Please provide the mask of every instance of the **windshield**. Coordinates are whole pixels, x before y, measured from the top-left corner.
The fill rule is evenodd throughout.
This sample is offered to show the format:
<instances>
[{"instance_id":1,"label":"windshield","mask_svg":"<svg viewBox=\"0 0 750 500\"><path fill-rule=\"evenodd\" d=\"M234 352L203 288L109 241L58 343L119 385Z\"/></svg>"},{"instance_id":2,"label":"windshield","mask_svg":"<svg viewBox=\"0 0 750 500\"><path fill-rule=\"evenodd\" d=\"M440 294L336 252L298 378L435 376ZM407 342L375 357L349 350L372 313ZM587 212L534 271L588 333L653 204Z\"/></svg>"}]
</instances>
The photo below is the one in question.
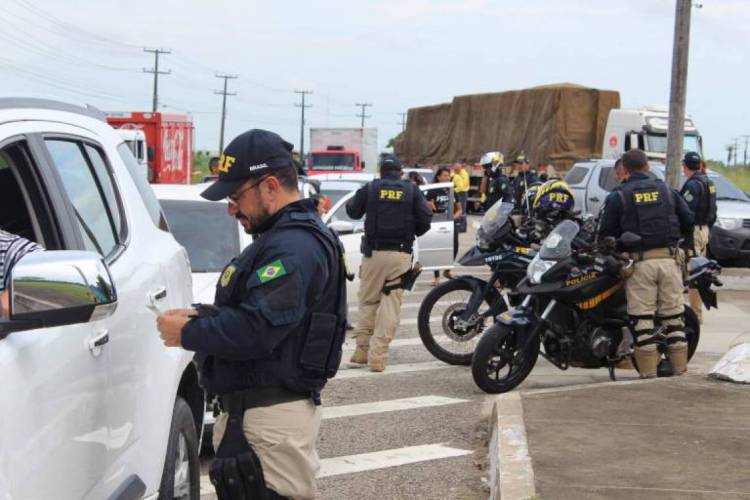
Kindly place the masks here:
<instances>
[{"instance_id":1,"label":"windshield","mask_svg":"<svg viewBox=\"0 0 750 500\"><path fill-rule=\"evenodd\" d=\"M351 190L326 189L325 187L321 190L321 194L326 196L331 199L331 206L335 206L338 201L339 201L351 191Z\"/></svg>"},{"instance_id":2,"label":"windshield","mask_svg":"<svg viewBox=\"0 0 750 500\"><path fill-rule=\"evenodd\" d=\"M723 177L716 175L711 175L707 178L715 184L717 192L717 200L750 202L750 198L746 195L730 181Z\"/></svg>"},{"instance_id":3,"label":"windshield","mask_svg":"<svg viewBox=\"0 0 750 500\"><path fill-rule=\"evenodd\" d=\"M667 139L666 135L647 134L646 137L647 146L647 151L651 153L656 153L667 154ZM702 154L702 152L699 140L699 136L685 134L683 140L683 151L693 151Z\"/></svg>"},{"instance_id":4,"label":"windshield","mask_svg":"<svg viewBox=\"0 0 750 500\"><path fill-rule=\"evenodd\" d=\"M477 235L478 246L485 248L495 239L495 237L506 224L514 206L512 203L505 203L499 200L488 209L482 219Z\"/></svg>"},{"instance_id":5,"label":"windshield","mask_svg":"<svg viewBox=\"0 0 750 500\"><path fill-rule=\"evenodd\" d=\"M353 170L355 167L355 155L351 153L316 153L312 154L311 169L314 170Z\"/></svg>"},{"instance_id":6,"label":"windshield","mask_svg":"<svg viewBox=\"0 0 750 500\"><path fill-rule=\"evenodd\" d=\"M555 228L548 236L545 240L540 250L539 255L541 259L548 260L561 260L571 255L571 243L579 231L579 225L571 220L565 220L558 224Z\"/></svg>"},{"instance_id":7,"label":"windshield","mask_svg":"<svg viewBox=\"0 0 750 500\"><path fill-rule=\"evenodd\" d=\"M239 231L236 219L227 215L226 210L226 204L197 201L171 200L162 200L161 204L165 213L171 232L180 244L187 250L193 272L220 272L229 261L240 253Z\"/></svg>"}]
</instances>

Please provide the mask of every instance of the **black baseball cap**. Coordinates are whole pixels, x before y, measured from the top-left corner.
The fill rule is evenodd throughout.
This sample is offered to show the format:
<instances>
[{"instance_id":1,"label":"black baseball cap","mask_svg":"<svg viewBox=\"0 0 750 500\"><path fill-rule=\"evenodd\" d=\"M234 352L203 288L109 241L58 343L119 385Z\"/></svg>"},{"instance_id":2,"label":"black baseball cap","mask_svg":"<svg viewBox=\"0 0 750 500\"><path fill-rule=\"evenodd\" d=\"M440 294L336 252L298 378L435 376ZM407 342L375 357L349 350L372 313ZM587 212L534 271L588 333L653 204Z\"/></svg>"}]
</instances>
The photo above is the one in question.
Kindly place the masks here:
<instances>
[{"instance_id":1,"label":"black baseball cap","mask_svg":"<svg viewBox=\"0 0 750 500\"><path fill-rule=\"evenodd\" d=\"M285 141L276 133L259 129L252 129L236 137L224 150L220 159L218 180L201 193L202 197L211 201L219 201L236 192L243 183L252 178L256 178L273 173L277 169L292 165L291 153L293 145Z\"/></svg>"},{"instance_id":2,"label":"black baseball cap","mask_svg":"<svg viewBox=\"0 0 750 500\"><path fill-rule=\"evenodd\" d=\"M524 163L528 163L528 162L524 153L520 153L515 156L515 157L512 162L513 164L518 163L522 164Z\"/></svg>"},{"instance_id":3,"label":"black baseball cap","mask_svg":"<svg viewBox=\"0 0 750 500\"><path fill-rule=\"evenodd\" d=\"M692 170L696 170L700 168L701 162L702 161L701 156L696 152L690 151L686 152L683 158L683 162L686 166Z\"/></svg>"},{"instance_id":4,"label":"black baseball cap","mask_svg":"<svg viewBox=\"0 0 750 500\"><path fill-rule=\"evenodd\" d=\"M380 166L381 171L397 171L402 169L402 164L400 160L396 156L392 154L387 154L382 156Z\"/></svg>"}]
</instances>

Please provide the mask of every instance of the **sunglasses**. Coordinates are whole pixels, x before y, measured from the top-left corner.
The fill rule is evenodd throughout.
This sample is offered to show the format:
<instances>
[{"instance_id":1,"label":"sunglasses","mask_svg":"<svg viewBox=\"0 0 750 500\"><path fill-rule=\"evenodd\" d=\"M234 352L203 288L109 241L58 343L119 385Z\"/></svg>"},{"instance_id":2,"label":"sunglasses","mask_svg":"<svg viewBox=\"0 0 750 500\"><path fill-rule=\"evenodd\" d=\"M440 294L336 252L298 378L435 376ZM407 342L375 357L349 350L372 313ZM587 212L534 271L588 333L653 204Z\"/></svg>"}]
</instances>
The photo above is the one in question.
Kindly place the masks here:
<instances>
[{"instance_id":1,"label":"sunglasses","mask_svg":"<svg viewBox=\"0 0 750 500\"><path fill-rule=\"evenodd\" d=\"M226 197L226 201L233 206L237 207L242 197L246 192L251 190L257 187L266 179L271 175L265 175L260 178L257 182L251 184L245 188L233 194Z\"/></svg>"}]
</instances>

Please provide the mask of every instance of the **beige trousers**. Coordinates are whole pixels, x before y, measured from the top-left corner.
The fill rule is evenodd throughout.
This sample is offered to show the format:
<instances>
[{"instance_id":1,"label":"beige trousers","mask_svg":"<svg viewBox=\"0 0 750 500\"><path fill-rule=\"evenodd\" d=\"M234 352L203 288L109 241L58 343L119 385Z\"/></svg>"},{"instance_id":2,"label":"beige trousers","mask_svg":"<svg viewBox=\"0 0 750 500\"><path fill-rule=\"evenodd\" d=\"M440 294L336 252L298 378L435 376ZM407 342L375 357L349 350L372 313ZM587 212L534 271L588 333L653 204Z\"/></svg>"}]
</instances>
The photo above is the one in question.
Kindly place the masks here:
<instances>
[{"instance_id":1,"label":"beige trousers","mask_svg":"<svg viewBox=\"0 0 750 500\"><path fill-rule=\"evenodd\" d=\"M315 444L321 423L322 410L309 399L306 399L246 410L243 419L243 428L246 439L250 442L260 458L267 487L273 490L280 495L294 499L314 499L319 497L315 477L320 466ZM228 413L222 413L217 417L213 430L213 447L217 450L224 434L228 417Z\"/></svg>"},{"instance_id":2,"label":"beige trousers","mask_svg":"<svg viewBox=\"0 0 750 500\"><path fill-rule=\"evenodd\" d=\"M359 301L358 320L355 335L357 346L367 351L369 360L386 360L389 344L393 340L400 321L400 311L403 289L392 290L388 296L381 293L386 283L391 284L397 278L411 268L411 255L403 252L389 251L373 251L371 257L363 257L360 269L360 285L358 297Z\"/></svg>"},{"instance_id":3,"label":"beige trousers","mask_svg":"<svg viewBox=\"0 0 750 500\"><path fill-rule=\"evenodd\" d=\"M709 239L709 229L707 225L700 226L695 226L693 235L695 256L705 256L707 251L707 247ZM690 288L692 289L688 289L688 295L690 306L695 313L699 322L702 322L702 317L703 305L698 290Z\"/></svg>"}]
</instances>

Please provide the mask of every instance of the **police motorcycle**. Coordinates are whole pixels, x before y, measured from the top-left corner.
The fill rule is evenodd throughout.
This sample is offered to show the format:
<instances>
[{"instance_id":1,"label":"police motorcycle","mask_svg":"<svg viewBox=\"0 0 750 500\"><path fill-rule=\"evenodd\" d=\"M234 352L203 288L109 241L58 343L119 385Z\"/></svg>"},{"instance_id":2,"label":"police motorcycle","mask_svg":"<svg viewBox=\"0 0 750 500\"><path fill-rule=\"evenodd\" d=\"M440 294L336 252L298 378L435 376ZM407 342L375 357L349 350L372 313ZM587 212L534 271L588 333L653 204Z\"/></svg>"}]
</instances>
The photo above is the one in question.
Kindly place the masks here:
<instances>
[{"instance_id":1,"label":"police motorcycle","mask_svg":"<svg viewBox=\"0 0 750 500\"><path fill-rule=\"evenodd\" d=\"M540 355L562 370L570 367L595 368L608 367L611 379L615 380L615 368L635 367L632 332L627 310L624 279L635 261L619 256L614 238L607 238L600 244L590 244L580 238L580 226L572 220L564 220L551 232L527 269L526 278L520 282L515 291L526 296L520 305L497 316L496 323L484 333L477 346L472 362L472 376L478 387L489 393L502 393L512 390L528 376ZM722 285L718 279L721 267L715 262L701 256L690 260L687 284L698 288L707 308L716 307L716 295L711 285ZM700 325L693 311L686 306L684 316L689 360L695 352L700 338ZM671 376L671 368L665 356L666 346L665 328L656 322L656 336L662 359L659 369L659 376ZM626 232L619 240L627 248L639 243L640 236Z\"/></svg>"},{"instance_id":2,"label":"police motorcycle","mask_svg":"<svg viewBox=\"0 0 750 500\"><path fill-rule=\"evenodd\" d=\"M476 344L482 334L493 322L493 318L508 308L508 304L517 306L521 298L516 294L509 294L507 301L501 292L505 289L512 290L521 281L542 240L562 218L577 216L569 210L573 207L572 193L569 205L547 205L544 196L553 193L570 192L566 185L558 184L540 193L535 190L527 194L527 205L533 208L533 217L523 217L517 227L513 222L513 216L517 211L512 203L498 201L486 211L477 233L475 245L459 258L458 262L463 266L489 266L492 272L488 281L471 275L459 276L434 288L423 300L418 313L418 331L423 344L432 355L446 363L456 365L470 365ZM588 231L593 229L593 222L587 219L583 222Z\"/></svg>"}]
</instances>

